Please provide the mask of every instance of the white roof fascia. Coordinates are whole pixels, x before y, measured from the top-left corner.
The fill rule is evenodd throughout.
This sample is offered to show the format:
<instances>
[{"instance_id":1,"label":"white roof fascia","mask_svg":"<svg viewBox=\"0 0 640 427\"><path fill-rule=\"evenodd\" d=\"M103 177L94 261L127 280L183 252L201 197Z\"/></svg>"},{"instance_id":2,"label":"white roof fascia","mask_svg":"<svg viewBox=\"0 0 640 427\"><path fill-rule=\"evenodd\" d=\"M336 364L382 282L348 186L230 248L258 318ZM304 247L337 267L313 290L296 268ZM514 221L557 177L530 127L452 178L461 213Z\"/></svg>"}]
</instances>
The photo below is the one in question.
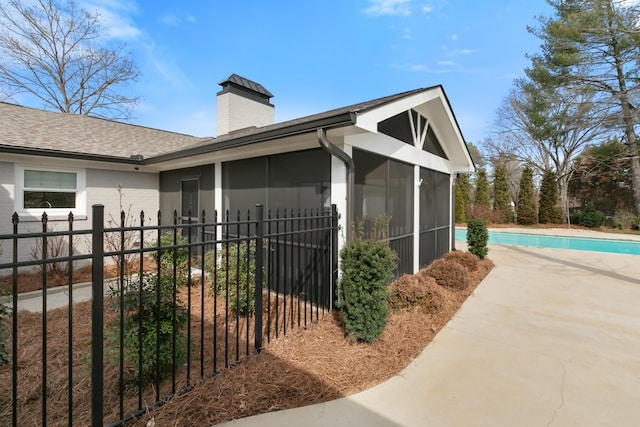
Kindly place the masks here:
<instances>
[{"instance_id":1,"label":"white roof fascia","mask_svg":"<svg viewBox=\"0 0 640 427\"><path fill-rule=\"evenodd\" d=\"M377 133L377 126L379 122L437 98L444 95L439 87L434 87L413 95L392 102L363 113L358 113L355 125L373 133Z\"/></svg>"}]
</instances>

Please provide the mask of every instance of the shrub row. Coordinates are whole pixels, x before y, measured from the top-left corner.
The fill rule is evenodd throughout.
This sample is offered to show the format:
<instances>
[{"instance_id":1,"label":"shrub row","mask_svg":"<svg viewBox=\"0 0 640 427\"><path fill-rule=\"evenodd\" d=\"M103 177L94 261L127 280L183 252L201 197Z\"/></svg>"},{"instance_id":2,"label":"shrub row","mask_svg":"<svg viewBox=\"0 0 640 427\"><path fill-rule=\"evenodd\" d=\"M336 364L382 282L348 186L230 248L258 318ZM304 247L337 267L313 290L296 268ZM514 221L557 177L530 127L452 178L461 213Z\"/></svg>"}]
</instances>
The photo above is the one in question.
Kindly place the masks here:
<instances>
[{"instance_id":1,"label":"shrub row","mask_svg":"<svg viewBox=\"0 0 640 427\"><path fill-rule=\"evenodd\" d=\"M450 289L458 291L467 289L471 282L470 274L478 269L479 258L468 252L455 251L446 254L441 258L436 260L427 267L422 269L416 275L404 275L392 282L389 286L389 306L392 311L405 311L422 310L434 313L442 309L446 296L442 289Z\"/></svg>"}]
</instances>

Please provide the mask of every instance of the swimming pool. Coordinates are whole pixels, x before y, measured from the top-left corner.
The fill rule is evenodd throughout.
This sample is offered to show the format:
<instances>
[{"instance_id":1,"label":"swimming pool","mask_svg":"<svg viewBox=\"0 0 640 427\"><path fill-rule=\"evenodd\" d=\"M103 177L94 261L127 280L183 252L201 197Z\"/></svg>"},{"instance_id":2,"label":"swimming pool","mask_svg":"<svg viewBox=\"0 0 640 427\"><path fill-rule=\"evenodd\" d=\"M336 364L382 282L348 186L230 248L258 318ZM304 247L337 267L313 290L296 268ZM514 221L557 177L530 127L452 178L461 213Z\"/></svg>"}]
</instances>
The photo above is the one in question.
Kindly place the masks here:
<instances>
[{"instance_id":1,"label":"swimming pool","mask_svg":"<svg viewBox=\"0 0 640 427\"><path fill-rule=\"evenodd\" d=\"M524 246L579 250L640 255L640 241L605 239L575 237L555 236L531 234L519 233L490 231L488 243L493 244ZM462 229L455 229L455 240L466 242L466 230Z\"/></svg>"}]
</instances>

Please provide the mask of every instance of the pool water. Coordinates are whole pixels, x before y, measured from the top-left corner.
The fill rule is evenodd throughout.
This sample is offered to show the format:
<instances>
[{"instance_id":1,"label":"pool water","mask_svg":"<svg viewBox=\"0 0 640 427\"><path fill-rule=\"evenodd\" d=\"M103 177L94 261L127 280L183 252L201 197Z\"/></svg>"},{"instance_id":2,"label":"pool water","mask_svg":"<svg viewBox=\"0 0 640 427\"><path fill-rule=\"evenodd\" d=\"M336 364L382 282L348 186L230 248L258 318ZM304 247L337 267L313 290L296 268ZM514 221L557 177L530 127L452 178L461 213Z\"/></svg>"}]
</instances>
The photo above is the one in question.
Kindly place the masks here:
<instances>
[{"instance_id":1,"label":"pool water","mask_svg":"<svg viewBox=\"0 0 640 427\"><path fill-rule=\"evenodd\" d=\"M622 240L605 239L574 237L556 236L542 235L519 233L490 231L489 234L488 244L494 244L524 246L579 250L640 255L640 241ZM466 242L466 230L462 229L455 229L455 240Z\"/></svg>"}]
</instances>

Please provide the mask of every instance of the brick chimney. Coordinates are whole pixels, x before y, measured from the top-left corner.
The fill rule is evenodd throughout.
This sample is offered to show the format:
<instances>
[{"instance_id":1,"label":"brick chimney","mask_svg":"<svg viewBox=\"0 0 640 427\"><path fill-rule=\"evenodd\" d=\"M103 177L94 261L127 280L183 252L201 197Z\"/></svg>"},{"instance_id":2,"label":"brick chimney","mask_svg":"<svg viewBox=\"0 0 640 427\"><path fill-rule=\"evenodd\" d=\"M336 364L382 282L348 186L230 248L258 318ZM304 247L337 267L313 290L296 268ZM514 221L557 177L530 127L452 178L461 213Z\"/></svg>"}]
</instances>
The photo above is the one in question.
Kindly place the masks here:
<instances>
[{"instance_id":1,"label":"brick chimney","mask_svg":"<svg viewBox=\"0 0 640 427\"><path fill-rule=\"evenodd\" d=\"M237 130L253 126L258 127L274 124L274 107L270 102L270 98L274 96L261 85L236 74L233 74L218 84L222 86L222 91L217 93L217 135L221 136Z\"/></svg>"}]
</instances>

